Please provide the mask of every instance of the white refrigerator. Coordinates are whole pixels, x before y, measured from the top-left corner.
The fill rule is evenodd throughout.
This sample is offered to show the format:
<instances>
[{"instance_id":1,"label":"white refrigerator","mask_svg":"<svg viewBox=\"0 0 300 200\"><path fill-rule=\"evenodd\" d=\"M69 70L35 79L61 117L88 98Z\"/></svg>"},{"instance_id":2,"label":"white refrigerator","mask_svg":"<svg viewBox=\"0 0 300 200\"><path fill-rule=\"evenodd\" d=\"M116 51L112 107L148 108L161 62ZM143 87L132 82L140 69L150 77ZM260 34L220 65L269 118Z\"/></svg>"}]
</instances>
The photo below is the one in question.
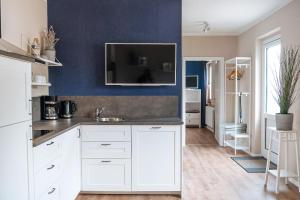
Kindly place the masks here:
<instances>
[{"instance_id":1,"label":"white refrigerator","mask_svg":"<svg viewBox=\"0 0 300 200\"><path fill-rule=\"evenodd\" d=\"M32 119L31 114L32 110L31 93L31 63L2 56L0 56L0 164L0 200L28 200L32 199L32 187L30 178L32 171Z\"/></svg>"}]
</instances>

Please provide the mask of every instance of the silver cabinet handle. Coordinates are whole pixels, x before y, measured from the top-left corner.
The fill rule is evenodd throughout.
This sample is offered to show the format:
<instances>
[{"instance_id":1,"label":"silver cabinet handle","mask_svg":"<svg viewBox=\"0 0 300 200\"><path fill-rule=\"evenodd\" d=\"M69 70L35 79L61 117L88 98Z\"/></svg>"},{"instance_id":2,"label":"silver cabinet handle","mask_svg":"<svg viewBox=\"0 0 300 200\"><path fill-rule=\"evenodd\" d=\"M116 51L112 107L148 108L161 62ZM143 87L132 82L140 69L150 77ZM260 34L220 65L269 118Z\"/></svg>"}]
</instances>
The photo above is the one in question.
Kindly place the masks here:
<instances>
[{"instance_id":1,"label":"silver cabinet handle","mask_svg":"<svg viewBox=\"0 0 300 200\"><path fill-rule=\"evenodd\" d=\"M112 161L106 160L104 160L100 162L104 163L110 163Z\"/></svg>"},{"instance_id":2,"label":"silver cabinet handle","mask_svg":"<svg viewBox=\"0 0 300 200\"><path fill-rule=\"evenodd\" d=\"M81 130L82 129L78 128L78 138L81 138Z\"/></svg>"},{"instance_id":3,"label":"silver cabinet handle","mask_svg":"<svg viewBox=\"0 0 300 200\"><path fill-rule=\"evenodd\" d=\"M51 165L51 166L46 169L49 170L50 170L54 168L55 166L56 165Z\"/></svg>"},{"instance_id":4,"label":"silver cabinet handle","mask_svg":"<svg viewBox=\"0 0 300 200\"><path fill-rule=\"evenodd\" d=\"M163 127L158 126L156 127L151 127L151 129L161 129Z\"/></svg>"},{"instance_id":5,"label":"silver cabinet handle","mask_svg":"<svg viewBox=\"0 0 300 200\"><path fill-rule=\"evenodd\" d=\"M55 143L53 141L51 142L45 145L49 146Z\"/></svg>"},{"instance_id":6,"label":"silver cabinet handle","mask_svg":"<svg viewBox=\"0 0 300 200\"><path fill-rule=\"evenodd\" d=\"M101 144L101 146L110 146L112 144Z\"/></svg>"},{"instance_id":7,"label":"silver cabinet handle","mask_svg":"<svg viewBox=\"0 0 300 200\"><path fill-rule=\"evenodd\" d=\"M52 190L48 192L48 194L52 194L56 189L57 188L52 188Z\"/></svg>"}]
</instances>

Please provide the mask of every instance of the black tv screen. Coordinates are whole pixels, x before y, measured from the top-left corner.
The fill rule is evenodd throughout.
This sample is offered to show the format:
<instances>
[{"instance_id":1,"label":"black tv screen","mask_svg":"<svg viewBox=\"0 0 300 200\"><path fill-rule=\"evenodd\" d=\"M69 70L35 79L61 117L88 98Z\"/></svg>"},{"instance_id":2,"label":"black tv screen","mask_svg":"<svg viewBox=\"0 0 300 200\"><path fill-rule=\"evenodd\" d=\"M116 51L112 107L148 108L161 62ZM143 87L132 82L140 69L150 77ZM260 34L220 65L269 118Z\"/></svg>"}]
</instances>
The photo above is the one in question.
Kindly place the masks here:
<instances>
[{"instance_id":1,"label":"black tv screen","mask_svg":"<svg viewBox=\"0 0 300 200\"><path fill-rule=\"evenodd\" d=\"M198 75L192 75L190 76L186 76L186 88L198 88Z\"/></svg>"},{"instance_id":2,"label":"black tv screen","mask_svg":"<svg viewBox=\"0 0 300 200\"><path fill-rule=\"evenodd\" d=\"M106 69L105 73L106 85L139 85L143 86L160 85L176 85L176 44L169 44L164 43L160 44L152 43L137 43L133 44L125 43L106 43L105 47L106 57Z\"/></svg>"}]
</instances>

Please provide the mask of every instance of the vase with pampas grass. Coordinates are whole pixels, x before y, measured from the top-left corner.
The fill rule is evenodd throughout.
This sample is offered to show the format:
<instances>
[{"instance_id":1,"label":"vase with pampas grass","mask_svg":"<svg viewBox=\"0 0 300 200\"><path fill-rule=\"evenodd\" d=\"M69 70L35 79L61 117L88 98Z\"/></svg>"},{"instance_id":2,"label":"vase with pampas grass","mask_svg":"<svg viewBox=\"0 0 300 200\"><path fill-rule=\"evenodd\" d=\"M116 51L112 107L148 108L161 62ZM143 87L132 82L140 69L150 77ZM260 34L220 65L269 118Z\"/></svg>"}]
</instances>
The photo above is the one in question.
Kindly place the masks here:
<instances>
[{"instance_id":1,"label":"vase with pampas grass","mask_svg":"<svg viewBox=\"0 0 300 200\"><path fill-rule=\"evenodd\" d=\"M55 46L59 40L59 38L56 38L56 34L52 25L51 27L50 25L49 30L44 31L44 42L45 48L43 52L43 56L50 60L55 62L56 58L56 53Z\"/></svg>"}]
</instances>

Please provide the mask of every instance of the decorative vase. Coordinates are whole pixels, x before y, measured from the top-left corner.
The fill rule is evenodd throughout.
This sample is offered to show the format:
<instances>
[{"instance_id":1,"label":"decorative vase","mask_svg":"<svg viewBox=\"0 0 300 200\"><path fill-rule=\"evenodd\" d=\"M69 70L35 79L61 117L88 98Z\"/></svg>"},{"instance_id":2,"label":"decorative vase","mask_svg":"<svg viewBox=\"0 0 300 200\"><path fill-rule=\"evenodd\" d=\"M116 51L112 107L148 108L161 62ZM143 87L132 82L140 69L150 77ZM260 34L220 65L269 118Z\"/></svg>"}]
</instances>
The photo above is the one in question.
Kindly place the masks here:
<instances>
[{"instance_id":1,"label":"decorative vase","mask_svg":"<svg viewBox=\"0 0 300 200\"><path fill-rule=\"evenodd\" d=\"M293 129L293 115L292 113L284 114L276 113L275 118L276 124L276 128L277 130L281 130L288 131Z\"/></svg>"},{"instance_id":2,"label":"decorative vase","mask_svg":"<svg viewBox=\"0 0 300 200\"><path fill-rule=\"evenodd\" d=\"M45 49L43 53L46 57L47 56L48 59L55 62L56 60L56 50L54 49Z\"/></svg>"}]
</instances>

